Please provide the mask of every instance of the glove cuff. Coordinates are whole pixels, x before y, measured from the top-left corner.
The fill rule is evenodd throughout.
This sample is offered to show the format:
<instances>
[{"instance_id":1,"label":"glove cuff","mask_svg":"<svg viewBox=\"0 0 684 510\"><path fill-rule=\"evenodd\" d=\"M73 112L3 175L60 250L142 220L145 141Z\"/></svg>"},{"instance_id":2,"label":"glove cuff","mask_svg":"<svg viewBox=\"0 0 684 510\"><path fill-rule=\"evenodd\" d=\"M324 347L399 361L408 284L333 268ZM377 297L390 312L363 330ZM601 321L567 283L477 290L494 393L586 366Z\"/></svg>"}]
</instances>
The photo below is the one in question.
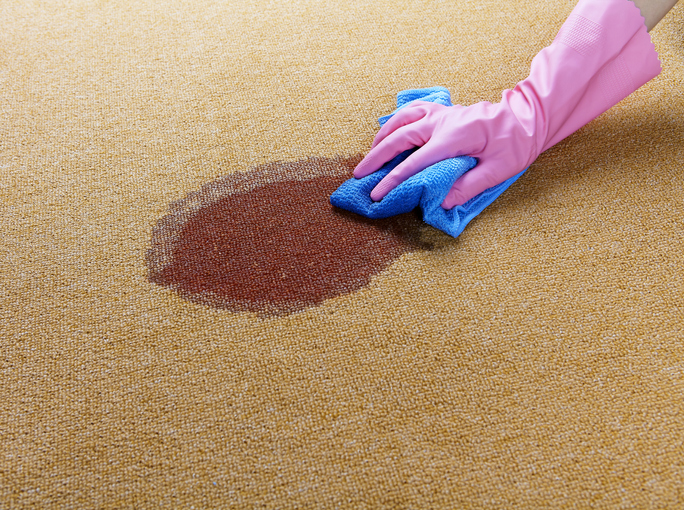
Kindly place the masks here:
<instances>
[{"instance_id":1,"label":"glove cuff","mask_svg":"<svg viewBox=\"0 0 684 510\"><path fill-rule=\"evenodd\" d=\"M572 113L559 129L549 137L542 150L543 152L573 133L627 97L646 83L660 74L662 69L660 60L644 23L642 23L638 30L615 58L606 63L590 82L584 94ZM634 4L627 0L628 4Z\"/></svg>"}]
</instances>

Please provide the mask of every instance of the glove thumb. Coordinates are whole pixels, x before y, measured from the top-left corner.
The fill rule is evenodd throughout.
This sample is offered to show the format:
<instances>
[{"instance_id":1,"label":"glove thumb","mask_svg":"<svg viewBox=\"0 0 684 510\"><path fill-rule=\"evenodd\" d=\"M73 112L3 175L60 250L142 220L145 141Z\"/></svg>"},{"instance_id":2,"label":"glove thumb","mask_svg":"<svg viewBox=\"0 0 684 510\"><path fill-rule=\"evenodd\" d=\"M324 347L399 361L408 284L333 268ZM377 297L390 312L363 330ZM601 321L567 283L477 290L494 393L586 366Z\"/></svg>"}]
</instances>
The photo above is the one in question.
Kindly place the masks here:
<instances>
[{"instance_id":1,"label":"glove thumb","mask_svg":"<svg viewBox=\"0 0 684 510\"><path fill-rule=\"evenodd\" d=\"M509 176L502 176L500 170L498 172L496 167L500 167L501 161L492 160L487 161L479 161L477 165L455 181L441 205L444 209L449 210L456 206L464 204L484 191L506 180Z\"/></svg>"}]
</instances>

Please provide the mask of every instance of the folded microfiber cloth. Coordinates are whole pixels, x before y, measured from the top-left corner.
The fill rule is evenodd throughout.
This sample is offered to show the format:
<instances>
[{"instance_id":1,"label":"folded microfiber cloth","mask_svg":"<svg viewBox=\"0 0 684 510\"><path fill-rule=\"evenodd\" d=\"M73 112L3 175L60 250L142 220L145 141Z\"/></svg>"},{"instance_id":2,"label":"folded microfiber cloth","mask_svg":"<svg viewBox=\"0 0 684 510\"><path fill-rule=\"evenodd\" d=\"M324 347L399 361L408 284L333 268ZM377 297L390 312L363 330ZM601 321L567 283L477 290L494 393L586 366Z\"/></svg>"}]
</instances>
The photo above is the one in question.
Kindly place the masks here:
<instances>
[{"instance_id":1,"label":"folded microfiber cloth","mask_svg":"<svg viewBox=\"0 0 684 510\"><path fill-rule=\"evenodd\" d=\"M371 190L393 169L405 159L413 151L406 151L387 163L379 170L361 179L352 178L343 183L330 197L331 205L374 219L384 218L411 211L420 206L424 222L454 237L458 236L469 222L490 204L527 170L525 170L505 181L484 191L464 204L447 211L440 206L454 182L462 175L476 165L477 161L473 157L464 156L443 160L425 169L406 180L395 188L379 202L374 202L370 197ZM405 90L397 94L397 111L413 101L418 100L433 102L452 107L449 91L441 86L429 88ZM379 120L381 127L396 111L392 115L382 116Z\"/></svg>"}]
</instances>

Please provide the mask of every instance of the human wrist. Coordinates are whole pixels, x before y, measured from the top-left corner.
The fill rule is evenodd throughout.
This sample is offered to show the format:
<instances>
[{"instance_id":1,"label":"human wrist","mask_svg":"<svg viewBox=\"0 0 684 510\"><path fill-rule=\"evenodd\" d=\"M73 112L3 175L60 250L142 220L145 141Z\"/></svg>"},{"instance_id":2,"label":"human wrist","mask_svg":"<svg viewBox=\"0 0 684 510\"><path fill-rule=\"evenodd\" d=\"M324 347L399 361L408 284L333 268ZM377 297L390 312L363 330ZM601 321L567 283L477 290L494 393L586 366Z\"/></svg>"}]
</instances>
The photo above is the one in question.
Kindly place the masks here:
<instances>
[{"instance_id":1,"label":"human wrist","mask_svg":"<svg viewBox=\"0 0 684 510\"><path fill-rule=\"evenodd\" d=\"M677 0L630 0L638 7L644 19L648 31L650 32L664 17L674 6L677 2Z\"/></svg>"}]
</instances>

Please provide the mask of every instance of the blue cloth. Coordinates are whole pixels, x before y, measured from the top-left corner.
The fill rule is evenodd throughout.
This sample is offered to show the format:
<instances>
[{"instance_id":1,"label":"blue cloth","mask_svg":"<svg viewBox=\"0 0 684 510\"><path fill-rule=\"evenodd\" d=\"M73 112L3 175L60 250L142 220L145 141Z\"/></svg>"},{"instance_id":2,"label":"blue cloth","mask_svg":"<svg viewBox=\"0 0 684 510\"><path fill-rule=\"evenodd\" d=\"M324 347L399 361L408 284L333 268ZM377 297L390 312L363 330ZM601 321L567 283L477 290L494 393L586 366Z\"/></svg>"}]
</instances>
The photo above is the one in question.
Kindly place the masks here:
<instances>
[{"instance_id":1,"label":"blue cloth","mask_svg":"<svg viewBox=\"0 0 684 510\"><path fill-rule=\"evenodd\" d=\"M493 187L486 190L462 205L448 210L443 209L441 205L452 185L459 177L476 165L477 161L473 157L464 156L443 160L419 172L396 187L379 202L374 202L370 197L371 190L393 169L413 151L406 151L384 165L381 169L361 179L352 178L341 185L330 197L331 205L374 219L384 218L411 211L419 206L425 222L454 237L458 236L469 222L490 204L524 173L524 171ZM449 90L440 86L431 88L407 90L400 92L397 97L397 111L415 100L429 101L452 107ZM381 127L396 111L392 114L379 118Z\"/></svg>"}]
</instances>

